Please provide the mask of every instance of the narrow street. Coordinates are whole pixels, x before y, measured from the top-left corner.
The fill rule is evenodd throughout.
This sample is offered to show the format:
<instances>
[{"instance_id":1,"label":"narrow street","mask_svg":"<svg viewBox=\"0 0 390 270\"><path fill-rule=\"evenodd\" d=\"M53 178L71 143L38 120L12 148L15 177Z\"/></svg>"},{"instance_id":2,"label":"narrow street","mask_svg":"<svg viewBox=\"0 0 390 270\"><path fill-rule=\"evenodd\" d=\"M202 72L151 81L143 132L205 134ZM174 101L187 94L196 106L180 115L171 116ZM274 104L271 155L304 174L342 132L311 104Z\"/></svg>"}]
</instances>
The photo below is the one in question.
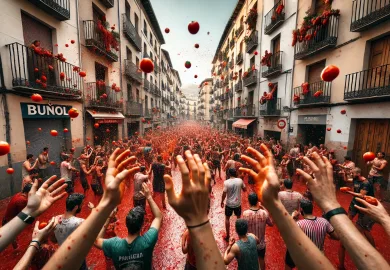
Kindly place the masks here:
<instances>
[{"instance_id":1,"label":"narrow street","mask_svg":"<svg viewBox=\"0 0 390 270\"><path fill-rule=\"evenodd\" d=\"M155 248L153 260L154 269L184 269L185 260L186 256L181 252L181 236L185 229L184 222L168 204L167 210L163 211L164 219L162 227L159 234L159 239ZM214 199L212 197L210 217L214 233L220 249L221 253L225 251L227 244L223 239L225 234L224 223L224 213L220 205L223 188L222 180L213 187ZM276 226L267 228L266 235L267 246L266 263L268 265L267 269L284 269L285 246ZM0 265L0 269L12 269L20 258L31 239L32 227L30 225L18 238L18 242L20 246L18 251L14 251L11 246L2 253L2 261ZM116 232L119 237L124 237L127 233L126 227L124 222L126 215L132 204L132 185L129 185L119 210L118 215L119 222L116 228ZM390 243L382 227L378 225L374 225L372 233L376 242L377 248L380 253L384 255L386 260L390 262L390 253L386 251L390 250ZM90 269L106 269L104 254L96 248L92 248L87 258L87 263ZM327 238L325 242L325 254L332 262L336 267L338 261L337 254L339 247L339 242ZM65 209L65 198L57 203L39 218L40 221L45 221L54 215L62 214ZM96 202L91 191L87 196L82 211L78 217L87 217L90 211L87 206L87 202ZM338 193L338 198L343 207L347 210L351 197L346 194ZM179 171L175 170L173 175L176 191L181 190L181 179ZM2 217L9 200L9 199L0 201L0 217ZM145 223L144 230L147 229L152 220L152 216L149 208L147 208L147 218ZM301 192L305 191L305 186L300 183L296 183L294 189ZM355 269L347 254L346 265L347 269ZM248 202L245 194L243 194L243 210L248 208ZM236 219L233 215L231 222L231 231L234 232L234 223ZM236 263L234 260L227 269L236 269ZM78 180L76 183L76 191L80 192L82 189ZM321 213L318 207L315 207L315 214L320 215ZM160 208L161 210L161 202L156 200Z\"/></svg>"}]
</instances>

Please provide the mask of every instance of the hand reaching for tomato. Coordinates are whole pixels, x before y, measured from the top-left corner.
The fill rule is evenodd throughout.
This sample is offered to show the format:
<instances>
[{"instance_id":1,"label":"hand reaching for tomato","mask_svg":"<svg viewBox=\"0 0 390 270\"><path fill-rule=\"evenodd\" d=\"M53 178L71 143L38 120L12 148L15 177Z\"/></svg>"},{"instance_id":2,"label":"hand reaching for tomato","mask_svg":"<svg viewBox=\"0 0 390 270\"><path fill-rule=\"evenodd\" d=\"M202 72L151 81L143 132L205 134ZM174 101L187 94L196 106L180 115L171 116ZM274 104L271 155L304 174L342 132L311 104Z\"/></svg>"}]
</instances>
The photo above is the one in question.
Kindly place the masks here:
<instances>
[{"instance_id":1,"label":"hand reaching for tomato","mask_svg":"<svg viewBox=\"0 0 390 270\"><path fill-rule=\"evenodd\" d=\"M350 187L342 187L341 186L340 191L345 193L352 190L351 189Z\"/></svg>"},{"instance_id":2,"label":"hand reaching for tomato","mask_svg":"<svg viewBox=\"0 0 390 270\"><path fill-rule=\"evenodd\" d=\"M355 205L355 206L359 211L365 214L366 214L374 220L383 225L384 223L389 222L389 215L384 207L379 201L374 198L369 196L365 196L365 200L357 197L356 200L363 206ZM376 203L372 203L368 201L366 197L370 197L369 200L373 200L371 198L375 199Z\"/></svg>"}]
</instances>

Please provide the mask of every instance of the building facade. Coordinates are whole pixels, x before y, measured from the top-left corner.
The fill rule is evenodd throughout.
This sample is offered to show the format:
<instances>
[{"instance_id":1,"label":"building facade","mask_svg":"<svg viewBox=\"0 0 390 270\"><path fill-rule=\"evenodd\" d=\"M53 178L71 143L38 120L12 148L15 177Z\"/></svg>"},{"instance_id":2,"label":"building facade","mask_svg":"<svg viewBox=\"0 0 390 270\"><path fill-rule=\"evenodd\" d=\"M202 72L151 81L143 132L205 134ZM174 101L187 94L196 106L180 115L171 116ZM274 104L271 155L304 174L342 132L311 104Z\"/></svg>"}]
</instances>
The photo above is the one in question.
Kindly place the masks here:
<instances>
[{"instance_id":1,"label":"building facade","mask_svg":"<svg viewBox=\"0 0 390 270\"><path fill-rule=\"evenodd\" d=\"M203 123L208 123L213 122L213 120L212 109L210 105L210 101L212 100L211 94L213 87L213 80L212 78L208 78L204 80L203 80L199 86L198 100L197 105L197 119Z\"/></svg>"}]
</instances>

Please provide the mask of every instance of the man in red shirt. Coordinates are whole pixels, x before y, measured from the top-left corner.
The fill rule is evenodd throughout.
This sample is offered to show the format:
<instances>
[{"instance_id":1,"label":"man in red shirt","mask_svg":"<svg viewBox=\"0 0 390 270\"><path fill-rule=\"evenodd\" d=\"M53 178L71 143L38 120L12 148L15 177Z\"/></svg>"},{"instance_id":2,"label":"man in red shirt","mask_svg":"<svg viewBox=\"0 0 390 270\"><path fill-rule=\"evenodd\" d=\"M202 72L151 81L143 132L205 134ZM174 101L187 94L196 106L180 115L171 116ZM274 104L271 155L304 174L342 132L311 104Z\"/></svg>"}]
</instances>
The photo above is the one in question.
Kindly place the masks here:
<instances>
[{"instance_id":1,"label":"man in red shirt","mask_svg":"<svg viewBox=\"0 0 390 270\"><path fill-rule=\"evenodd\" d=\"M11 199L9 203L5 212L5 214L2 221L2 226L3 226L15 217L27 206L28 198L28 193L30 192L32 185L31 183L27 183L23 188L22 192L15 194ZM18 249L17 239L14 240L12 244L14 249Z\"/></svg>"}]
</instances>

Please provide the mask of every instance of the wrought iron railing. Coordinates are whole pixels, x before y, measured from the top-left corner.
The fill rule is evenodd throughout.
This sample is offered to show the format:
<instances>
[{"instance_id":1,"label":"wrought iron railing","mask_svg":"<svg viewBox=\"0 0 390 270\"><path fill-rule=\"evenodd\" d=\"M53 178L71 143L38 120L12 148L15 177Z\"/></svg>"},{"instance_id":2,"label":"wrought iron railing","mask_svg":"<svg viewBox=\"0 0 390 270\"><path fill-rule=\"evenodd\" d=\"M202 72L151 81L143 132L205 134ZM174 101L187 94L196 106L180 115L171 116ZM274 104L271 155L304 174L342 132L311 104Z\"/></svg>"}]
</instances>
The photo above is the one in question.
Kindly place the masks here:
<instances>
[{"instance_id":1,"label":"wrought iron railing","mask_svg":"<svg viewBox=\"0 0 390 270\"><path fill-rule=\"evenodd\" d=\"M81 97L82 83L82 79L79 74L79 68L66 62L61 61L51 54L51 52L43 50L36 52L30 48L19 43L7 44L11 66L12 82L13 88L18 91L28 93L34 93L34 92L49 96L54 96L57 98L73 98L77 99Z\"/></svg>"},{"instance_id":2,"label":"wrought iron railing","mask_svg":"<svg viewBox=\"0 0 390 270\"><path fill-rule=\"evenodd\" d=\"M268 63L266 65L262 66L262 77L266 78L274 76L280 74L280 73L282 70L282 60L283 52L281 51L274 53L270 58Z\"/></svg>"},{"instance_id":3,"label":"wrought iron railing","mask_svg":"<svg viewBox=\"0 0 390 270\"><path fill-rule=\"evenodd\" d=\"M157 75L158 74L160 70L159 66L155 63L154 66L154 71Z\"/></svg>"},{"instance_id":4,"label":"wrought iron railing","mask_svg":"<svg viewBox=\"0 0 390 270\"><path fill-rule=\"evenodd\" d=\"M142 114L142 104L138 102L132 101L127 101L126 104L126 115L132 115L141 116Z\"/></svg>"},{"instance_id":5,"label":"wrought iron railing","mask_svg":"<svg viewBox=\"0 0 390 270\"><path fill-rule=\"evenodd\" d=\"M353 0L352 3L352 11L350 31L355 32L359 32L376 25L390 18L390 0Z\"/></svg>"},{"instance_id":6,"label":"wrought iron railing","mask_svg":"<svg viewBox=\"0 0 390 270\"><path fill-rule=\"evenodd\" d=\"M38 7L47 13L61 21L70 19L70 4L69 0L28 0Z\"/></svg>"},{"instance_id":7,"label":"wrought iron railing","mask_svg":"<svg viewBox=\"0 0 390 270\"><path fill-rule=\"evenodd\" d=\"M114 7L114 0L100 0L100 1L106 8L110 8Z\"/></svg>"},{"instance_id":8,"label":"wrought iron railing","mask_svg":"<svg viewBox=\"0 0 390 270\"><path fill-rule=\"evenodd\" d=\"M142 50L142 47L141 42L142 44L141 38L138 33L137 30L132 23L130 19L126 14L122 14L123 24L123 32L125 36L135 47L139 52Z\"/></svg>"},{"instance_id":9,"label":"wrought iron railing","mask_svg":"<svg viewBox=\"0 0 390 270\"><path fill-rule=\"evenodd\" d=\"M264 23L265 27L264 31L266 35L268 35L272 33L276 28L284 22L285 18L285 0L281 0L265 15L264 19L265 21Z\"/></svg>"},{"instance_id":10,"label":"wrought iron railing","mask_svg":"<svg viewBox=\"0 0 390 270\"><path fill-rule=\"evenodd\" d=\"M246 51L247 53L251 53L258 45L258 31L252 31L251 35L250 35L246 41Z\"/></svg>"},{"instance_id":11,"label":"wrought iron railing","mask_svg":"<svg viewBox=\"0 0 390 270\"><path fill-rule=\"evenodd\" d=\"M234 117L238 117L241 116L241 112L242 112L240 105L239 107L234 108Z\"/></svg>"},{"instance_id":12,"label":"wrought iron railing","mask_svg":"<svg viewBox=\"0 0 390 270\"><path fill-rule=\"evenodd\" d=\"M125 75L132 80L140 84L142 83L142 73L140 72L139 71L138 67L130 60L126 59L125 62Z\"/></svg>"},{"instance_id":13,"label":"wrought iron railing","mask_svg":"<svg viewBox=\"0 0 390 270\"><path fill-rule=\"evenodd\" d=\"M237 65L243 62L243 54L240 52L236 57L236 63Z\"/></svg>"},{"instance_id":14,"label":"wrought iron railing","mask_svg":"<svg viewBox=\"0 0 390 270\"><path fill-rule=\"evenodd\" d=\"M390 96L390 64L386 64L388 65L379 66L375 68L369 69L354 73L346 75L344 91L344 100L372 99L377 99Z\"/></svg>"},{"instance_id":15,"label":"wrought iron railing","mask_svg":"<svg viewBox=\"0 0 390 270\"><path fill-rule=\"evenodd\" d=\"M97 108L112 109L119 110L122 108L122 104L120 100L118 100L118 93L113 90L111 86L106 86L104 82L91 82L86 84L86 88L84 92L86 107L93 108Z\"/></svg>"},{"instance_id":16,"label":"wrought iron railing","mask_svg":"<svg viewBox=\"0 0 390 270\"><path fill-rule=\"evenodd\" d=\"M260 116L280 116L281 114L281 98L273 98L272 100L268 100L265 104L260 105Z\"/></svg>"},{"instance_id":17,"label":"wrought iron railing","mask_svg":"<svg viewBox=\"0 0 390 270\"><path fill-rule=\"evenodd\" d=\"M144 90L146 91L150 91L151 90L151 86L149 81L145 78L144 81Z\"/></svg>"},{"instance_id":18,"label":"wrought iron railing","mask_svg":"<svg viewBox=\"0 0 390 270\"><path fill-rule=\"evenodd\" d=\"M248 86L254 84L258 83L257 82L257 74L256 70L251 70L253 71L248 72L247 76L244 78L243 79L244 86Z\"/></svg>"},{"instance_id":19,"label":"wrought iron railing","mask_svg":"<svg viewBox=\"0 0 390 270\"><path fill-rule=\"evenodd\" d=\"M236 83L235 86L235 91L238 92L242 91L243 89L243 85L242 81L240 81Z\"/></svg>"},{"instance_id":20,"label":"wrought iron railing","mask_svg":"<svg viewBox=\"0 0 390 270\"><path fill-rule=\"evenodd\" d=\"M318 81L320 82L315 82L310 84L306 87L304 86L300 86L293 89L293 95L294 93L293 100L294 104L298 106L311 105L322 104L326 104L330 103L331 93L331 82Z\"/></svg>"},{"instance_id":21,"label":"wrought iron railing","mask_svg":"<svg viewBox=\"0 0 390 270\"><path fill-rule=\"evenodd\" d=\"M325 25L321 24L308 30L306 36L310 35L310 40L304 40L301 42L298 41L295 46L295 59L300 60L319 52L329 48L335 47L337 43L339 23L339 15L330 15L328 21Z\"/></svg>"},{"instance_id":22,"label":"wrought iron railing","mask_svg":"<svg viewBox=\"0 0 390 270\"><path fill-rule=\"evenodd\" d=\"M110 60L116 62L118 61L118 56L117 52L119 51L119 40L118 43L118 47L113 49L112 45L107 40L104 35L105 35L100 29L97 22L92 20L83 21L84 26L85 46L93 49L93 51L97 52L106 56Z\"/></svg>"},{"instance_id":23,"label":"wrought iron railing","mask_svg":"<svg viewBox=\"0 0 390 270\"><path fill-rule=\"evenodd\" d=\"M146 108L145 106L143 116L146 118L151 118L152 116L151 108L150 110L147 106Z\"/></svg>"}]
</instances>

